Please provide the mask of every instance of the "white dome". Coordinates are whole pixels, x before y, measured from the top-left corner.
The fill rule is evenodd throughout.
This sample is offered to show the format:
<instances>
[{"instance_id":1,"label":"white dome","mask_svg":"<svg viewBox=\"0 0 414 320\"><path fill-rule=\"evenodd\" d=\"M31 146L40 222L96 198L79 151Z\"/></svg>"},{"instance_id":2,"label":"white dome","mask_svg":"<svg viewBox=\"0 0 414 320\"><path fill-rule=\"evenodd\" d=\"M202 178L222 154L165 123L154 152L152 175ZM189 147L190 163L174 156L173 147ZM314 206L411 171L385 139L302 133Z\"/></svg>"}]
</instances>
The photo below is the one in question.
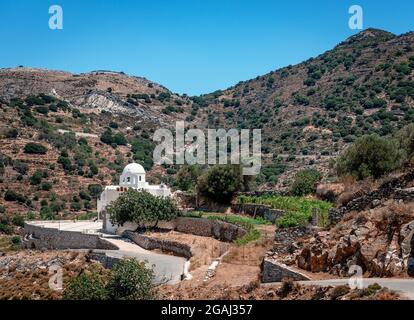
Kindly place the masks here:
<instances>
[{"instance_id":1,"label":"white dome","mask_svg":"<svg viewBox=\"0 0 414 320\"><path fill-rule=\"evenodd\" d=\"M137 175L145 174L145 169L140 164L136 163L129 163L124 169L122 175L130 174Z\"/></svg>"}]
</instances>

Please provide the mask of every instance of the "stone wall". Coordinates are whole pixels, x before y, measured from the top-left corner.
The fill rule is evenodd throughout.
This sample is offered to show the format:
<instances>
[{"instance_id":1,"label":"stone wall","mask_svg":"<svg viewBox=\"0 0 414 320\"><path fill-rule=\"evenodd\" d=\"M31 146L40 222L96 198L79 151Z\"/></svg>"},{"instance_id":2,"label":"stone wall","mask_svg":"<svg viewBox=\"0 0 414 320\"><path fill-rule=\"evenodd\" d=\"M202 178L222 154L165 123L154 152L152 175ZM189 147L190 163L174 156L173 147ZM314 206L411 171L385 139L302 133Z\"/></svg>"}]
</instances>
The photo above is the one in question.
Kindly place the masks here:
<instances>
[{"instance_id":1,"label":"stone wall","mask_svg":"<svg viewBox=\"0 0 414 320\"><path fill-rule=\"evenodd\" d=\"M375 207L390 198L402 201L412 201L414 198L414 191L412 188L404 189L406 185L414 180L414 170L408 173L396 178L391 179L383 183L378 189L353 199L344 206L339 208L332 208L329 213L329 218L331 225L335 224L341 220L344 215L352 211L360 211Z\"/></svg>"},{"instance_id":2,"label":"stone wall","mask_svg":"<svg viewBox=\"0 0 414 320\"><path fill-rule=\"evenodd\" d=\"M272 251L278 253L290 253L294 248L292 247L297 240L305 236L309 236L315 233L317 229L311 227L303 226L298 227L286 228L277 229L275 233L274 245Z\"/></svg>"},{"instance_id":3,"label":"stone wall","mask_svg":"<svg viewBox=\"0 0 414 320\"><path fill-rule=\"evenodd\" d=\"M276 220L285 215L285 212L281 210L273 209L270 206L258 204L233 204L232 206L232 210L233 212L246 214L255 217L260 217L274 223L276 222Z\"/></svg>"},{"instance_id":4,"label":"stone wall","mask_svg":"<svg viewBox=\"0 0 414 320\"><path fill-rule=\"evenodd\" d=\"M95 234L85 234L81 232L63 231L53 228L46 228L41 226L37 226L25 223L24 228L24 245L26 248L39 249L95 249L118 250L118 247L101 238Z\"/></svg>"},{"instance_id":5,"label":"stone wall","mask_svg":"<svg viewBox=\"0 0 414 320\"><path fill-rule=\"evenodd\" d=\"M271 259L265 258L262 263L261 269L261 277L263 283L275 282L279 282L286 278L289 278L295 281L299 281L310 280L307 276L300 272L283 264Z\"/></svg>"},{"instance_id":6,"label":"stone wall","mask_svg":"<svg viewBox=\"0 0 414 320\"><path fill-rule=\"evenodd\" d=\"M213 237L218 240L227 242L231 242L237 239L242 237L247 234L246 230L240 227L233 224L222 221L203 218L181 217L175 219L173 224L174 230L183 233L187 233L200 236Z\"/></svg>"},{"instance_id":7,"label":"stone wall","mask_svg":"<svg viewBox=\"0 0 414 320\"><path fill-rule=\"evenodd\" d=\"M121 258L108 256L105 251L100 252L100 251L93 250L87 254L87 258L93 260L98 261L103 267L107 269L111 269L121 260L123 260Z\"/></svg>"},{"instance_id":8,"label":"stone wall","mask_svg":"<svg viewBox=\"0 0 414 320\"><path fill-rule=\"evenodd\" d=\"M235 195L235 197L242 195L249 196L258 196L256 197L265 196L288 196L289 194L289 192L285 191L267 190L263 190L265 191L255 191L241 192L237 192Z\"/></svg>"},{"instance_id":9,"label":"stone wall","mask_svg":"<svg viewBox=\"0 0 414 320\"><path fill-rule=\"evenodd\" d=\"M193 254L190 246L179 242L155 238L143 235L136 232L129 231L125 231L122 236L131 240L135 243L141 247L145 249L150 250L158 249L164 252L170 252L177 256L183 257L187 259L191 258Z\"/></svg>"}]
</instances>

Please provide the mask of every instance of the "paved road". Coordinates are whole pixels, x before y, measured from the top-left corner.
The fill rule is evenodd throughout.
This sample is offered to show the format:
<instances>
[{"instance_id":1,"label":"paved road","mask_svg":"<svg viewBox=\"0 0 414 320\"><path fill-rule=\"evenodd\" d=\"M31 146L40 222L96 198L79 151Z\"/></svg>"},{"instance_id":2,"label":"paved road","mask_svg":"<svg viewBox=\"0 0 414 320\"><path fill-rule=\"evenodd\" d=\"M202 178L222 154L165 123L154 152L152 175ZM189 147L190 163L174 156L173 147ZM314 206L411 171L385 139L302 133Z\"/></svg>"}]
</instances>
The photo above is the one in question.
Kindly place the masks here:
<instances>
[{"instance_id":1,"label":"paved road","mask_svg":"<svg viewBox=\"0 0 414 320\"><path fill-rule=\"evenodd\" d=\"M134 243L130 242L126 239L120 238L110 238L104 237L104 239L116 245L120 250L104 250L107 256L118 258L127 257L135 258L139 261L145 261L148 266L153 266L154 270L155 280L156 284L163 283L175 284L179 282L184 272L184 266L186 262L185 258L169 255L155 253L155 252L146 250Z\"/></svg>"},{"instance_id":2,"label":"paved road","mask_svg":"<svg viewBox=\"0 0 414 320\"><path fill-rule=\"evenodd\" d=\"M149 266L154 266L155 283L168 283L173 284L179 282L184 272L184 266L186 262L185 258L156 253L152 251L146 250L129 240L115 235L106 234L101 232L102 228L103 228L102 221L68 221L35 221L30 223L37 226L52 228L64 231L79 232L90 234L97 234L102 238L112 243L117 246L120 250L98 250L98 251L107 253L107 256L119 258L126 257L133 257L140 261L146 261Z\"/></svg>"},{"instance_id":3,"label":"paved road","mask_svg":"<svg viewBox=\"0 0 414 320\"><path fill-rule=\"evenodd\" d=\"M372 284L377 283L382 286L398 292L402 294L410 300L414 300L414 279L398 279L376 278L365 278L361 281L364 288L365 288ZM331 279L329 280L300 281L298 283L305 285L332 286L344 285L349 283L349 279ZM280 284L281 283L267 283L263 286L270 285Z\"/></svg>"}]
</instances>

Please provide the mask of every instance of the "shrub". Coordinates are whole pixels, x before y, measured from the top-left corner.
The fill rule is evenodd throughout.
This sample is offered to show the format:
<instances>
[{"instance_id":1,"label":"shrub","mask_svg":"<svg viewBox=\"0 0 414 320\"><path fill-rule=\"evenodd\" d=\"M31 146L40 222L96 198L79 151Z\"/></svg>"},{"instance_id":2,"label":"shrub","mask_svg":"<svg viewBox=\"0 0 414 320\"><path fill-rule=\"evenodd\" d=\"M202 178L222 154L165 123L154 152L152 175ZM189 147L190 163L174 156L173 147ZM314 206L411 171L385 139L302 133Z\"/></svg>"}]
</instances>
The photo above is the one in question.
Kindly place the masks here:
<instances>
[{"instance_id":1,"label":"shrub","mask_svg":"<svg viewBox=\"0 0 414 320\"><path fill-rule=\"evenodd\" d=\"M336 164L336 168L339 175L351 174L358 179L363 179L371 176L377 178L393 170L399 166L401 157L401 153L397 148L395 142L388 138L383 138L376 135L368 135L357 139L339 158Z\"/></svg>"},{"instance_id":2,"label":"shrub","mask_svg":"<svg viewBox=\"0 0 414 320\"><path fill-rule=\"evenodd\" d=\"M71 203L70 208L70 209L74 211L78 211L81 210L81 204L79 202L75 202L75 201Z\"/></svg>"},{"instance_id":3,"label":"shrub","mask_svg":"<svg viewBox=\"0 0 414 320\"><path fill-rule=\"evenodd\" d=\"M20 203L24 203L28 200L27 199L25 196L18 193L12 190L7 190L5 193L4 197L5 201L9 201L11 202L16 201Z\"/></svg>"},{"instance_id":4,"label":"shrub","mask_svg":"<svg viewBox=\"0 0 414 320\"><path fill-rule=\"evenodd\" d=\"M71 281L65 289L62 296L64 300L108 300L108 293L103 282L97 273L93 273L91 274L82 274Z\"/></svg>"},{"instance_id":5,"label":"shrub","mask_svg":"<svg viewBox=\"0 0 414 320\"><path fill-rule=\"evenodd\" d=\"M118 123L117 123L113 121L112 120L109 124L109 127L115 129L117 129L119 127Z\"/></svg>"},{"instance_id":6,"label":"shrub","mask_svg":"<svg viewBox=\"0 0 414 320\"><path fill-rule=\"evenodd\" d=\"M40 210L40 215L41 219L46 220L54 220L55 217L53 212L51 208L48 206L42 206Z\"/></svg>"},{"instance_id":7,"label":"shrub","mask_svg":"<svg viewBox=\"0 0 414 320\"><path fill-rule=\"evenodd\" d=\"M58 161L56 162L60 163L65 171L68 172L73 170L73 167L70 159L68 158L70 157L66 157L62 155L58 158Z\"/></svg>"},{"instance_id":8,"label":"shrub","mask_svg":"<svg viewBox=\"0 0 414 320\"><path fill-rule=\"evenodd\" d=\"M152 281L154 276L152 269L146 268L144 262L139 262L134 259L125 259L118 262L114 267L110 275L107 286L110 298L117 300L146 300L153 299L154 297Z\"/></svg>"},{"instance_id":9,"label":"shrub","mask_svg":"<svg viewBox=\"0 0 414 320\"><path fill-rule=\"evenodd\" d=\"M10 129L6 132L5 137L11 139L16 138L18 135L18 130L14 128L13 128L11 129Z\"/></svg>"},{"instance_id":10,"label":"shrub","mask_svg":"<svg viewBox=\"0 0 414 320\"><path fill-rule=\"evenodd\" d=\"M48 149L44 146L40 144L34 143L27 143L24 148L24 152L28 154L46 154L47 150Z\"/></svg>"},{"instance_id":11,"label":"shrub","mask_svg":"<svg viewBox=\"0 0 414 320\"><path fill-rule=\"evenodd\" d=\"M281 228L292 227L302 225L306 225L311 217L313 207L317 210L320 226L325 227L328 222L328 212L332 205L331 203L319 200L308 199L304 197L276 196L277 195L247 196L243 195L237 197L236 202L240 204L260 204L267 205L275 209L283 210L286 214L281 218L277 220L277 225Z\"/></svg>"},{"instance_id":12,"label":"shrub","mask_svg":"<svg viewBox=\"0 0 414 320\"><path fill-rule=\"evenodd\" d=\"M294 182L291 186L290 193L295 196L301 196L310 194L316 192L316 186L317 182L321 179L321 175L317 170L313 169L306 169L298 172L295 176Z\"/></svg>"},{"instance_id":13,"label":"shrub","mask_svg":"<svg viewBox=\"0 0 414 320\"><path fill-rule=\"evenodd\" d=\"M36 170L32 176L30 177L30 181L31 185L39 185L41 183L43 176L43 172L40 170Z\"/></svg>"},{"instance_id":14,"label":"shrub","mask_svg":"<svg viewBox=\"0 0 414 320\"><path fill-rule=\"evenodd\" d=\"M15 215L14 217L13 215L12 221L13 225L21 227L24 227L24 217L20 215Z\"/></svg>"},{"instance_id":15,"label":"shrub","mask_svg":"<svg viewBox=\"0 0 414 320\"><path fill-rule=\"evenodd\" d=\"M21 240L20 236L13 236L10 240L10 241L13 246L17 246L21 244Z\"/></svg>"},{"instance_id":16,"label":"shrub","mask_svg":"<svg viewBox=\"0 0 414 320\"><path fill-rule=\"evenodd\" d=\"M52 188L53 187L51 183L49 182L45 182L41 184L41 189L44 191L50 191Z\"/></svg>"},{"instance_id":17,"label":"shrub","mask_svg":"<svg viewBox=\"0 0 414 320\"><path fill-rule=\"evenodd\" d=\"M17 171L19 174L24 175L27 173L28 169L28 164L24 162L19 160L15 160L14 162L13 160L13 169Z\"/></svg>"},{"instance_id":18,"label":"shrub","mask_svg":"<svg viewBox=\"0 0 414 320\"><path fill-rule=\"evenodd\" d=\"M399 148L403 153L403 156L406 161L410 161L413 158L414 154L414 124L410 124L404 127L395 134L395 139L397 144Z\"/></svg>"},{"instance_id":19,"label":"shrub","mask_svg":"<svg viewBox=\"0 0 414 320\"><path fill-rule=\"evenodd\" d=\"M95 198L99 197L103 190L103 187L99 184L91 184L89 185L88 186L88 190L90 195Z\"/></svg>"},{"instance_id":20,"label":"shrub","mask_svg":"<svg viewBox=\"0 0 414 320\"><path fill-rule=\"evenodd\" d=\"M179 215L179 211L174 202L169 198L156 197L145 191L138 191L130 188L128 191L124 193L116 200L109 205L107 210L110 215L111 222L114 224L122 225L126 222L134 222L143 227L149 223L155 223L155 227L160 220L168 221L173 219Z\"/></svg>"},{"instance_id":21,"label":"shrub","mask_svg":"<svg viewBox=\"0 0 414 320\"><path fill-rule=\"evenodd\" d=\"M10 226L0 223L0 233L9 234L13 233L12 232L12 230Z\"/></svg>"}]
</instances>

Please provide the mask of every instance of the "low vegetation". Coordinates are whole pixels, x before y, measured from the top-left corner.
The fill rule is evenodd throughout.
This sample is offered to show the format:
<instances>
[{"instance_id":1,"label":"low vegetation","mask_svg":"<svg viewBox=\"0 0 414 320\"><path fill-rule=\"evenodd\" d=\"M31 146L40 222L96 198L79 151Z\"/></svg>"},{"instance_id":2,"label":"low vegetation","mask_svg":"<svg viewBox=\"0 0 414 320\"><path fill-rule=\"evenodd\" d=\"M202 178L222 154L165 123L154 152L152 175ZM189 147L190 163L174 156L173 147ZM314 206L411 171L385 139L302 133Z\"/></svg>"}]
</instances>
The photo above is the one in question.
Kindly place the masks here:
<instances>
[{"instance_id":1,"label":"low vegetation","mask_svg":"<svg viewBox=\"0 0 414 320\"><path fill-rule=\"evenodd\" d=\"M304 197L284 196L273 195L265 196L250 196L242 195L236 198L236 202L240 204L258 204L267 205L274 209L284 210L285 214L284 216L277 220L277 226L282 228L306 225L309 221L312 215L312 210L314 207L317 211L320 224L323 226L327 224L327 217L329 209L333 206L329 202L313 199L309 199Z\"/></svg>"},{"instance_id":2,"label":"low vegetation","mask_svg":"<svg viewBox=\"0 0 414 320\"><path fill-rule=\"evenodd\" d=\"M257 240L261 237L261 233L255 228L255 225L262 224L266 224L267 222L260 220L256 220L251 218L234 215L228 216L221 216L215 215L213 216L208 216L209 219L214 220L218 220L237 225L241 227L247 231L246 235L238 239L234 240L234 243L238 245L245 245L253 241Z\"/></svg>"},{"instance_id":3,"label":"low vegetation","mask_svg":"<svg viewBox=\"0 0 414 320\"><path fill-rule=\"evenodd\" d=\"M139 262L134 259L125 259L118 262L110 272L107 278L104 277L97 273L82 274L72 280L64 290L62 298L65 300L148 300L154 298L153 286L152 282L154 275L152 269L147 268L143 262Z\"/></svg>"}]
</instances>

